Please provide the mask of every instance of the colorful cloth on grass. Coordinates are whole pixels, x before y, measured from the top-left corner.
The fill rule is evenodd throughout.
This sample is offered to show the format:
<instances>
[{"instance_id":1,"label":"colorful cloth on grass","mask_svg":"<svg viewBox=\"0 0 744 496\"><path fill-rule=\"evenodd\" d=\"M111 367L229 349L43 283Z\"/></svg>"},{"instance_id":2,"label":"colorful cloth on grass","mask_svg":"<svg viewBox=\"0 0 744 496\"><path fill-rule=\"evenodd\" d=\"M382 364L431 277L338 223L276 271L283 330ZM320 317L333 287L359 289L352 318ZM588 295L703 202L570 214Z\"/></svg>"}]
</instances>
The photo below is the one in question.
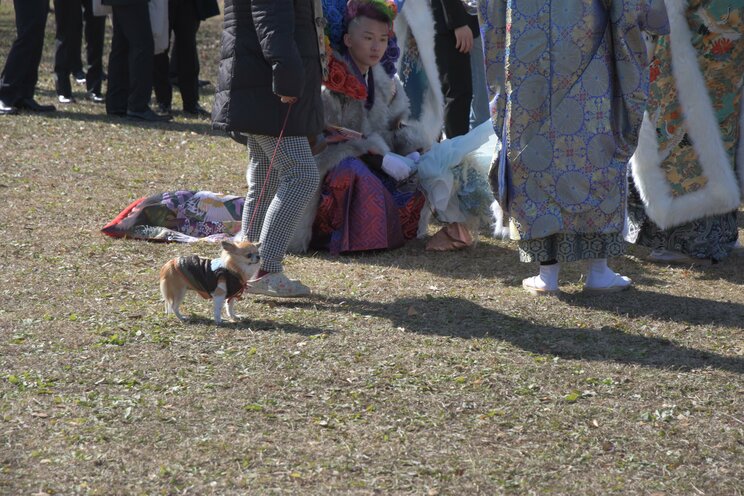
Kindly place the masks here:
<instances>
[{"instance_id":1,"label":"colorful cloth on grass","mask_svg":"<svg viewBox=\"0 0 744 496\"><path fill-rule=\"evenodd\" d=\"M103 228L102 232L112 237L159 241L192 242L203 240L210 241L217 241L235 236L240 230L244 197L225 195L208 191L175 191L162 193L138 199L121 212L114 220Z\"/></svg>"},{"instance_id":2,"label":"colorful cloth on grass","mask_svg":"<svg viewBox=\"0 0 744 496\"><path fill-rule=\"evenodd\" d=\"M415 187L407 189L396 184L394 180L382 173L376 174L357 158L350 157L343 160L326 175L322 187L321 197L314 224L312 245L318 248L326 248L334 255L345 252L398 248L416 235L421 210L425 202L424 194Z\"/></svg>"}]
</instances>

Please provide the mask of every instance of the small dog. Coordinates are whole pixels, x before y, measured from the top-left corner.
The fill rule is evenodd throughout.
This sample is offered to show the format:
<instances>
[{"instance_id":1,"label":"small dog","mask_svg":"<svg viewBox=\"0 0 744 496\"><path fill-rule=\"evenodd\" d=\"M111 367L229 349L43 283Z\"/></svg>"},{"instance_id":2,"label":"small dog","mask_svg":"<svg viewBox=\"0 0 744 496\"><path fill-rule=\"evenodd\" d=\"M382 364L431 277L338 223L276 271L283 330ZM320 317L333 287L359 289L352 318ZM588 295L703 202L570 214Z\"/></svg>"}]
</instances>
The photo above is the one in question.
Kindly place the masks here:
<instances>
[{"instance_id":1,"label":"small dog","mask_svg":"<svg viewBox=\"0 0 744 496\"><path fill-rule=\"evenodd\" d=\"M254 279L259 269L260 258L258 254L260 243L255 244L245 241L237 242L223 241L221 258L210 260L194 255L174 258L164 264L160 272L160 289L165 302L166 314L173 313L182 321L187 320L179 313L179 307L183 300L187 290L197 291L202 297L213 300L214 321L218 325L222 324L222 309L226 306L228 316L233 320L237 318L234 312L233 305L235 299L239 299L247 282Z\"/></svg>"}]
</instances>

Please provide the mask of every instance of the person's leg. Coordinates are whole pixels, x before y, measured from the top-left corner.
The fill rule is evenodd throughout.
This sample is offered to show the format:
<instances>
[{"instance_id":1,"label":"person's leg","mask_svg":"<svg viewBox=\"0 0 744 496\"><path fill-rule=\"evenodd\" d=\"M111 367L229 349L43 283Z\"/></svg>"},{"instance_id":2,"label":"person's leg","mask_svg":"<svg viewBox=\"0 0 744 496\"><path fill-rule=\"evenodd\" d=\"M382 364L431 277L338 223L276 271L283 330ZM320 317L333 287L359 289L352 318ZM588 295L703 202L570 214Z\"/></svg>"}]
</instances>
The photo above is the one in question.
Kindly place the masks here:
<instances>
[{"instance_id":1,"label":"person's leg","mask_svg":"<svg viewBox=\"0 0 744 496\"><path fill-rule=\"evenodd\" d=\"M127 111L127 105L129 81L129 74L128 53L129 49L127 40L122 31L118 5L114 6L112 19L113 29L113 33L109 57L108 66L109 75L107 84L106 101L106 110L108 114L121 115L125 115Z\"/></svg>"},{"instance_id":2,"label":"person's leg","mask_svg":"<svg viewBox=\"0 0 744 496\"><path fill-rule=\"evenodd\" d=\"M278 185L265 216L261 230L261 270L270 273L283 271L282 261L299 220L319 184L319 171L306 137L284 137L279 145L273 168L278 168ZM277 138L257 135L256 140L266 156L271 157L276 149Z\"/></svg>"},{"instance_id":3,"label":"person's leg","mask_svg":"<svg viewBox=\"0 0 744 496\"><path fill-rule=\"evenodd\" d=\"M545 294L553 294L558 292L558 281L560 269L560 264L554 259L540 263L539 275L523 279L523 287L529 292L536 295Z\"/></svg>"},{"instance_id":4,"label":"person's leg","mask_svg":"<svg viewBox=\"0 0 744 496\"><path fill-rule=\"evenodd\" d=\"M178 60L178 54L177 56L178 48L178 41L175 39L173 39L170 49L170 59L169 74L169 78L173 84L177 84L178 70L177 66Z\"/></svg>"},{"instance_id":5,"label":"person's leg","mask_svg":"<svg viewBox=\"0 0 744 496\"><path fill-rule=\"evenodd\" d=\"M167 112L170 110L172 101L172 86L168 74L169 62L168 49L162 53L155 55L154 59L153 87L157 103L160 111Z\"/></svg>"},{"instance_id":6,"label":"person's leg","mask_svg":"<svg viewBox=\"0 0 744 496\"><path fill-rule=\"evenodd\" d=\"M86 58L88 66L86 74L86 88L88 92L96 95L100 95L102 90L103 72L103 51L104 45L106 16L94 16L92 9L92 0L83 0L85 26L84 31L86 46Z\"/></svg>"},{"instance_id":7,"label":"person's leg","mask_svg":"<svg viewBox=\"0 0 744 496\"><path fill-rule=\"evenodd\" d=\"M440 74L440 80L445 101L444 118L445 135L449 138L466 134L470 127L470 110L472 98L472 80L470 64L470 56L459 52L456 47L456 40L453 34L437 34L435 38L435 53Z\"/></svg>"},{"instance_id":8,"label":"person's leg","mask_svg":"<svg viewBox=\"0 0 744 496\"><path fill-rule=\"evenodd\" d=\"M27 98L33 98L38 75L38 69L43 50L44 33L48 12L48 0L14 0L15 18L17 36L8 54L4 68L0 76L0 99L4 104L12 106Z\"/></svg>"},{"instance_id":9,"label":"person's leg","mask_svg":"<svg viewBox=\"0 0 744 496\"><path fill-rule=\"evenodd\" d=\"M56 32L55 37L55 51L54 64L55 88L60 102L69 102L72 98L72 89L70 81L70 75L73 71L75 65L79 63L81 47L82 23L81 0L54 0Z\"/></svg>"},{"instance_id":10,"label":"person's leg","mask_svg":"<svg viewBox=\"0 0 744 496\"><path fill-rule=\"evenodd\" d=\"M119 25L128 45L128 56L129 86L127 108L127 112L144 112L149 110L149 101L152 93L153 83L153 70L154 44L150 21L149 9L147 3L139 3L130 5L115 7L115 14L119 14Z\"/></svg>"},{"instance_id":11,"label":"person's leg","mask_svg":"<svg viewBox=\"0 0 744 496\"><path fill-rule=\"evenodd\" d=\"M242 215L241 235L243 239L254 243L259 242L264 219L278 186L278 167L272 167L272 176L268 177L271 156L266 155L258 141L258 136L247 135L247 146L249 157L249 162L246 174L248 189L245 200Z\"/></svg>"},{"instance_id":12,"label":"person's leg","mask_svg":"<svg viewBox=\"0 0 744 496\"><path fill-rule=\"evenodd\" d=\"M474 40L473 47L470 53L470 58L472 77L473 94L471 109L471 127L474 128L490 119L490 113L485 74L485 62L482 41L482 37L479 37Z\"/></svg>"},{"instance_id":13,"label":"person's leg","mask_svg":"<svg viewBox=\"0 0 744 496\"><path fill-rule=\"evenodd\" d=\"M199 99L198 90L198 73L197 60L195 56L197 52L196 41L196 35L199 23L196 7L193 2L176 2L170 1L171 8L169 12L172 16L171 18L173 29L178 46L175 56L177 57L177 77L179 90L183 101L183 109L188 112L196 111Z\"/></svg>"}]
</instances>

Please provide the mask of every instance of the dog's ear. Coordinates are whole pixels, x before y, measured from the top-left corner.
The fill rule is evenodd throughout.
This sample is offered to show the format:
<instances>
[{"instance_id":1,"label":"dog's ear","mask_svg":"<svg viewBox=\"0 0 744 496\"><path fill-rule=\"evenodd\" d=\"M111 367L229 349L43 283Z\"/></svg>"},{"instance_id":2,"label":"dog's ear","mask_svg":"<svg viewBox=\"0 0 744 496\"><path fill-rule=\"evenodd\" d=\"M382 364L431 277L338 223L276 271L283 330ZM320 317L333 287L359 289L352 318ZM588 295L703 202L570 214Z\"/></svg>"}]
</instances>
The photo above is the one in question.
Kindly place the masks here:
<instances>
[{"instance_id":1,"label":"dog's ear","mask_svg":"<svg viewBox=\"0 0 744 496\"><path fill-rule=\"evenodd\" d=\"M255 243L254 242L254 246L257 250L258 249L261 247L262 243L260 241Z\"/></svg>"},{"instance_id":2,"label":"dog's ear","mask_svg":"<svg viewBox=\"0 0 744 496\"><path fill-rule=\"evenodd\" d=\"M236 246L232 242L225 240L224 239L221 243L222 248L227 251L233 254L236 250Z\"/></svg>"}]
</instances>

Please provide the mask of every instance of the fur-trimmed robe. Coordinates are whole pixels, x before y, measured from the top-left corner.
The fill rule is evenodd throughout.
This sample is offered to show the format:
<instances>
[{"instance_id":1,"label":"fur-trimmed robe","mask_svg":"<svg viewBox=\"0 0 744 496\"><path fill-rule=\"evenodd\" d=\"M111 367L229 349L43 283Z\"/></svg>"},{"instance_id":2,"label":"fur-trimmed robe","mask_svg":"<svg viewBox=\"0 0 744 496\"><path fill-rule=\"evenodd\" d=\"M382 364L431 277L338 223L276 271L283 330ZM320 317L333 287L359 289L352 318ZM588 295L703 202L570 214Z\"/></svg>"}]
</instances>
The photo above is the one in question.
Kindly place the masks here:
<instances>
[{"instance_id":1,"label":"fur-trimmed robe","mask_svg":"<svg viewBox=\"0 0 744 496\"><path fill-rule=\"evenodd\" d=\"M366 138L330 145L322 152L315 157L318 164L321 180L321 185L303 214L288 249L291 252L306 252L312 236L312 228L320 196L320 192L325 174L347 157L358 157L369 152L384 155L387 151L405 155L415 150L428 148L433 143L422 131L419 122L408 122L409 114L409 100L398 77L390 78L381 65L377 64L370 69L374 79L374 88L375 102L368 111L365 107L365 101L356 100L323 87L322 96L326 124L348 128L362 133ZM333 55L341 62L345 59L337 53Z\"/></svg>"},{"instance_id":2,"label":"fur-trimmed robe","mask_svg":"<svg viewBox=\"0 0 744 496\"><path fill-rule=\"evenodd\" d=\"M411 70L424 72L426 81L420 114L415 116L420 123L425 136L433 142L437 140L441 134L444 120L444 101L434 49L434 38L435 34L434 23L430 2L419 0L413 0L404 3L395 22L394 29L401 52L398 64L398 72ZM406 77L417 77L406 73L402 78L405 82ZM417 61L408 59L418 56ZM416 91L422 90L416 87Z\"/></svg>"},{"instance_id":3,"label":"fur-trimmed robe","mask_svg":"<svg viewBox=\"0 0 744 496\"><path fill-rule=\"evenodd\" d=\"M638 147L631 161L632 174L649 218L663 230L708 216L727 213L737 209L741 202L744 181L744 107L736 106L733 110L739 116L733 122L738 124L738 144L733 154L726 151L721 132L723 105L713 104L724 96L712 93L712 82L717 78L732 78L731 83L738 85L741 101L742 74L739 56L727 63L725 73L710 64L718 64L714 53L698 53L693 45L693 38L700 40L701 32L691 32L688 16L694 13L700 16L709 36L719 36L721 41L732 42L741 50L742 32L731 29L732 17L725 22L708 7L711 2L696 0L665 0L670 29L668 39L656 51L656 57L668 57L671 51L671 73L662 73L652 85L662 85L662 100L655 103L652 96L641 129ZM688 164L683 171L677 172L670 156L678 152L679 146L693 146L697 164ZM684 122L681 127L670 121L669 115L663 114L671 98L675 98L674 91L666 91L671 78ZM737 15L739 28L744 9L738 7L737 12L728 11L728 16ZM654 60L651 71L660 61ZM667 59L662 67L669 67ZM663 148L659 144L664 137Z\"/></svg>"}]
</instances>

